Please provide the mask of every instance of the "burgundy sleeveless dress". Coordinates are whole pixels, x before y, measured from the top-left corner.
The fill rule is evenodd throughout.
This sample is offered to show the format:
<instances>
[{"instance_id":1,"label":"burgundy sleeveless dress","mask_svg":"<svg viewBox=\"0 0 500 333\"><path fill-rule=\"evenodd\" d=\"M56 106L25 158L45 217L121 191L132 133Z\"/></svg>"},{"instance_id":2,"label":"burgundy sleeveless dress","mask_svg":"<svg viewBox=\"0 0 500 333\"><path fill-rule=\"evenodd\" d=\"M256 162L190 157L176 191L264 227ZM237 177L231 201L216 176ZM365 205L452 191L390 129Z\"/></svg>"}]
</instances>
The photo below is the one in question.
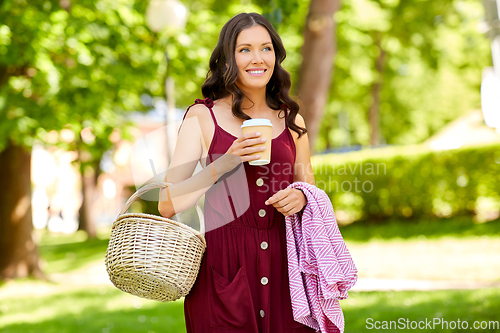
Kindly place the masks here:
<instances>
[{"instance_id":1,"label":"burgundy sleeveless dress","mask_svg":"<svg viewBox=\"0 0 500 333\"><path fill-rule=\"evenodd\" d=\"M266 200L281 189L285 189L294 180L293 167L295 162L296 150L293 138L287 126L280 135L271 141L271 163L263 166L253 166L246 162L237 167L237 171L221 178L205 193L204 214L207 231L205 235L207 246L196 282L184 301L184 309L187 333L229 333L234 332L257 333L311 333L315 330L293 320L289 288L285 226L285 217L271 205L264 205ZM195 104L205 104L209 109L215 125L214 136L208 151L207 164L225 153L237 138L219 127L212 109L213 101L207 98L196 100Z\"/></svg>"}]
</instances>

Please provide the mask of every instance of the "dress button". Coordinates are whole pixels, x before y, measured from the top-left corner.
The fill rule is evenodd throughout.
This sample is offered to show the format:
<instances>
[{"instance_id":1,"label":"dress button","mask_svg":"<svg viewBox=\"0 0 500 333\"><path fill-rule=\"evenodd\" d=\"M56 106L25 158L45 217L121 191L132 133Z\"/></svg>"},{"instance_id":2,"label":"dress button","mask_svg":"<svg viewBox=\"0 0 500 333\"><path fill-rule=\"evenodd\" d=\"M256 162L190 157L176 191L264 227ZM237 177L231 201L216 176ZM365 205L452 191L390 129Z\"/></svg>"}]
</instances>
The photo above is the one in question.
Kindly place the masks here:
<instances>
[{"instance_id":1,"label":"dress button","mask_svg":"<svg viewBox=\"0 0 500 333\"><path fill-rule=\"evenodd\" d=\"M265 314L264 310L260 310L260 315L262 318L266 315Z\"/></svg>"},{"instance_id":2,"label":"dress button","mask_svg":"<svg viewBox=\"0 0 500 333\"><path fill-rule=\"evenodd\" d=\"M268 283L268 278L266 277L262 277L261 280L261 284L263 285L267 285Z\"/></svg>"},{"instance_id":3,"label":"dress button","mask_svg":"<svg viewBox=\"0 0 500 333\"><path fill-rule=\"evenodd\" d=\"M259 178L259 180L258 178L256 182L257 186L261 187L259 186L261 186L265 183L264 182L262 178Z\"/></svg>"},{"instance_id":4,"label":"dress button","mask_svg":"<svg viewBox=\"0 0 500 333\"><path fill-rule=\"evenodd\" d=\"M261 242L260 246L262 250L266 250L268 247L268 243L266 241L262 241L264 242Z\"/></svg>"},{"instance_id":5,"label":"dress button","mask_svg":"<svg viewBox=\"0 0 500 333\"><path fill-rule=\"evenodd\" d=\"M264 209L260 209L258 213L260 217L264 217L266 215L266 211Z\"/></svg>"}]
</instances>

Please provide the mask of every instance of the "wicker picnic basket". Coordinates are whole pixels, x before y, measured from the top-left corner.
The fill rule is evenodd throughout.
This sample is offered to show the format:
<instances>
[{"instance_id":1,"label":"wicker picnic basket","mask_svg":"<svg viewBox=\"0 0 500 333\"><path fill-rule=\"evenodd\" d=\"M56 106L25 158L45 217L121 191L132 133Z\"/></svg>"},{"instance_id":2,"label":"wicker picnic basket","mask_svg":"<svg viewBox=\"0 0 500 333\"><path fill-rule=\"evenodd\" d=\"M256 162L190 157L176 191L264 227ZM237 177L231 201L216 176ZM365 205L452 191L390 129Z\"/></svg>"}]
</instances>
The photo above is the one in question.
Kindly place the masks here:
<instances>
[{"instance_id":1,"label":"wicker picnic basket","mask_svg":"<svg viewBox=\"0 0 500 333\"><path fill-rule=\"evenodd\" d=\"M173 301L188 294L196 280L206 245L204 235L205 227L203 215L200 206L196 203L196 209L200 222L200 232L182 223L164 217L142 213L126 213L131 204L144 193L152 189L165 187L173 184L164 182L146 184L130 197L113 224L109 243L105 257L106 270L112 283L120 290L140 297L164 302Z\"/></svg>"}]
</instances>

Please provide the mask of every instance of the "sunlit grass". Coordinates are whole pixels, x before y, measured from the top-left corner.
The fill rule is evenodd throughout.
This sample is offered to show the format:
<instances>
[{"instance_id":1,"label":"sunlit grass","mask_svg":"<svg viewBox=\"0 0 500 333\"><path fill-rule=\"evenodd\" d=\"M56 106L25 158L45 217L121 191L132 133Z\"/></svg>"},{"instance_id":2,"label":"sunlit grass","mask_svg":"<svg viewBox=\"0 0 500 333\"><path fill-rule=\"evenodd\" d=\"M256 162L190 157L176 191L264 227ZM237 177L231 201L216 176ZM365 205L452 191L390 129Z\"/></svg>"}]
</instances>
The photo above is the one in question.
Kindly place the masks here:
<instances>
[{"instance_id":1,"label":"sunlit grass","mask_svg":"<svg viewBox=\"0 0 500 333\"><path fill-rule=\"evenodd\" d=\"M92 332L105 333L114 332L185 333L185 328L182 299L171 303L162 303L143 299L124 293L112 286L106 278L104 270L104 255L107 245L108 230L102 232L97 240L87 241L84 233L79 232L72 235L55 235L44 232L39 233L39 247L42 258L46 261L45 270L54 283L27 279L0 284L0 332ZM463 219L447 219L438 223L425 221L410 224L396 221L379 224L355 224L340 228L362 277L429 279L464 279L489 281L500 278L499 273L500 237L497 230L498 221L478 225ZM440 317L448 321L467 320L471 323L476 320L500 320L500 288L470 290L375 292L349 292L349 298L341 302L346 324L346 332L369 332L365 324L368 318L379 321L397 321L401 318L416 321ZM435 329L440 332L452 332L453 330ZM482 332L494 332L494 330L482 330ZM390 332L396 332L401 330L384 330Z\"/></svg>"},{"instance_id":2,"label":"sunlit grass","mask_svg":"<svg viewBox=\"0 0 500 333\"><path fill-rule=\"evenodd\" d=\"M39 251L40 255L43 259L43 271L49 274L53 273L68 272L82 267L97 260L102 259L108 244L107 234L103 232L97 239L87 240L87 236L85 232L81 231L70 235L60 234L52 234L46 231L41 231L37 234L40 239Z\"/></svg>"},{"instance_id":3,"label":"sunlit grass","mask_svg":"<svg viewBox=\"0 0 500 333\"><path fill-rule=\"evenodd\" d=\"M170 303L163 303L146 300L126 294L111 286L71 287L26 280L9 283L0 289L0 332L7 332L140 332L184 332L183 302L179 301ZM16 295L15 290L33 290L31 294ZM40 294L35 290L41 290Z\"/></svg>"},{"instance_id":4,"label":"sunlit grass","mask_svg":"<svg viewBox=\"0 0 500 333\"><path fill-rule=\"evenodd\" d=\"M375 321L398 321L401 317L405 321L425 321L426 318L431 321L435 318L441 318L447 322L460 320L469 322L469 328L472 327L474 321L499 321L500 305L500 288L489 288L491 289L468 290L429 291L369 292L350 292L348 300L340 301L343 310L346 323L346 332L368 332L377 330L366 328L366 319L371 318ZM430 331L443 332L452 332L457 331L452 329L441 329L441 325ZM397 332L407 330L383 330L383 332ZM480 332L498 332L498 330L487 329Z\"/></svg>"},{"instance_id":5,"label":"sunlit grass","mask_svg":"<svg viewBox=\"0 0 500 333\"><path fill-rule=\"evenodd\" d=\"M145 300L124 293L112 287L104 286L89 288L68 288L35 281L27 280L9 283L0 289L0 332L52 332L56 333L73 332L152 332L178 333L185 332L182 300L171 303L163 303ZM466 320L472 322L476 320L499 320L500 306L500 289L438 291L430 292L411 291L399 292L350 292L347 300L341 301L346 323L346 332L367 332L365 325L368 318L380 321L396 321L403 318L415 321L440 317L447 321ZM17 295L6 290L44 290L40 295L24 293ZM450 332L453 330L436 330L442 332ZM483 332L494 332L492 329Z\"/></svg>"}]
</instances>

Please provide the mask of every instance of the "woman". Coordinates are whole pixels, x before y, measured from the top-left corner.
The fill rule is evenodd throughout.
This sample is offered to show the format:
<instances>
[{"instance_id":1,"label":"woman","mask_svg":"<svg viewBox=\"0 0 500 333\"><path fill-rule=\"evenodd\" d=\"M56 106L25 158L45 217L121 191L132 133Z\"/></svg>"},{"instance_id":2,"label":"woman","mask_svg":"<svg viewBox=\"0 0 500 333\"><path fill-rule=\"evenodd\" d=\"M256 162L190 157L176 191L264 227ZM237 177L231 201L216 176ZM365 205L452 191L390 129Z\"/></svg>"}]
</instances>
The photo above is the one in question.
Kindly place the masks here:
<instances>
[{"instance_id":1,"label":"woman","mask_svg":"<svg viewBox=\"0 0 500 333\"><path fill-rule=\"evenodd\" d=\"M309 144L303 119L298 113L300 106L288 96L291 84L290 75L280 66L286 55L279 35L266 18L256 13L241 13L232 18L223 27L217 44L210 59L210 70L202 89L205 100L199 99L188 109L179 132L177 146L165 180L175 184L190 178L199 160L205 169L197 175L201 179L196 190L182 192L182 200L175 201L181 194L175 194L173 185L168 198L160 199L159 210L163 216L169 217L192 206L201 195L206 192L204 210L207 246L197 280L184 302L187 333L220 332L282 333L287 332L302 333L315 331L293 320L288 281L285 229L284 217L300 212L307 203L304 194L298 189L286 189L290 183L300 181L316 184L310 162ZM245 162L260 158L249 153L259 152L262 139L258 133L242 135L240 127L245 119L267 117L273 124L271 163L263 166L252 166ZM245 177L235 177L240 171Z\"/></svg>"}]
</instances>

